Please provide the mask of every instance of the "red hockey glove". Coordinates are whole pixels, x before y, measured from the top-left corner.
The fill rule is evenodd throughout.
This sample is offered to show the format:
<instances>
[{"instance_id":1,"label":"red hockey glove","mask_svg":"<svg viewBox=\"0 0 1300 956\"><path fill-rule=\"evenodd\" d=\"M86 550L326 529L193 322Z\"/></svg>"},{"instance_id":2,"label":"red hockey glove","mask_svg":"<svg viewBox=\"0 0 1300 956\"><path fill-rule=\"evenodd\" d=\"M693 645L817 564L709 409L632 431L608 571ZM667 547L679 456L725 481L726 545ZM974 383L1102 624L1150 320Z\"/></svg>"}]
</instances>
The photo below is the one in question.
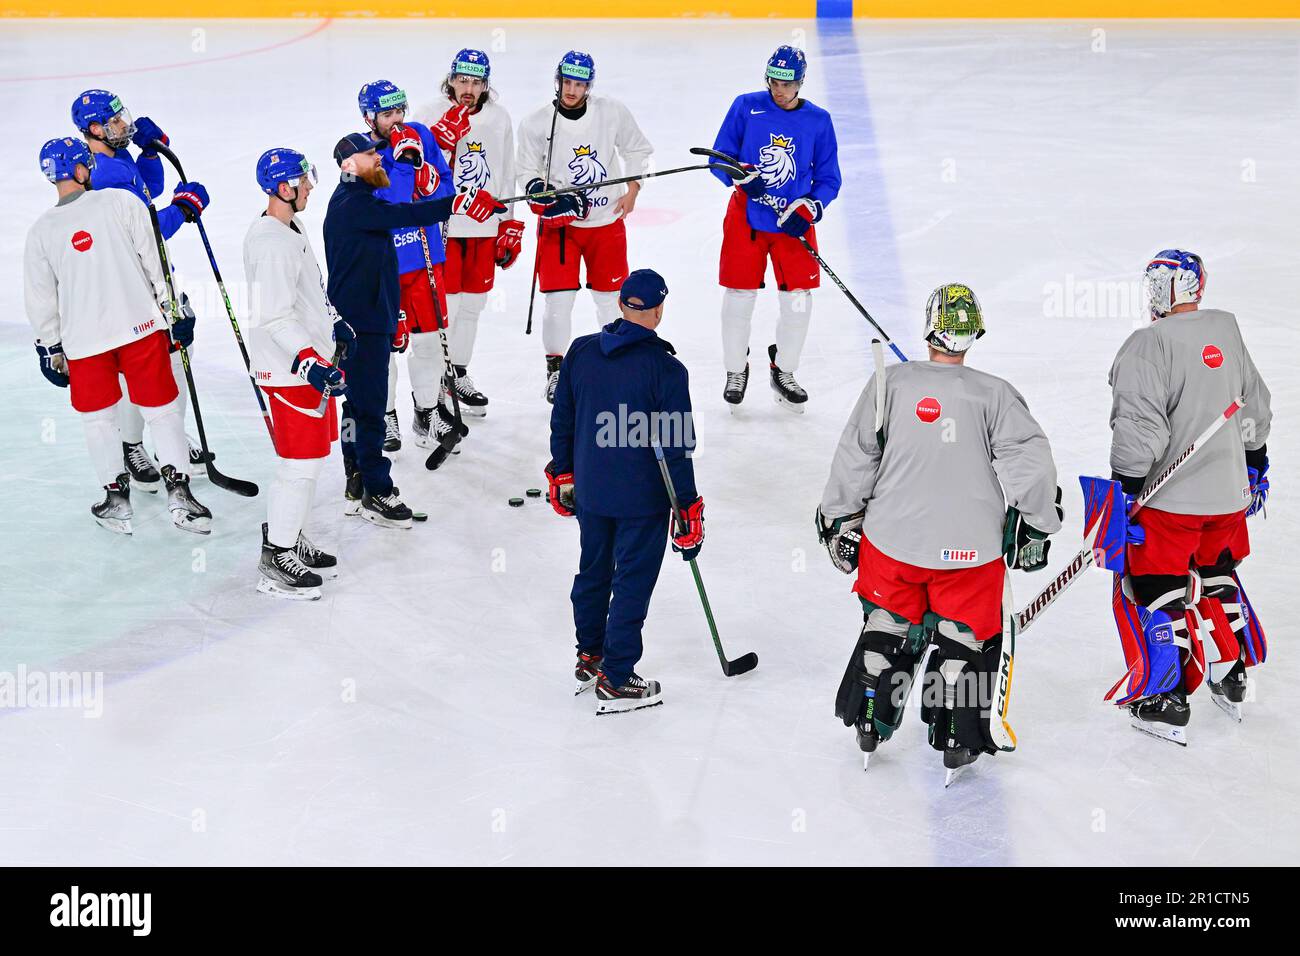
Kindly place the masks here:
<instances>
[{"instance_id":1,"label":"red hockey glove","mask_svg":"<svg viewBox=\"0 0 1300 956\"><path fill-rule=\"evenodd\" d=\"M495 262L502 269L508 269L515 261L521 252L522 238L524 226L520 220L503 220L499 225L495 248Z\"/></svg>"},{"instance_id":2,"label":"red hockey glove","mask_svg":"<svg viewBox=\"0 0 1300 956\"><path fill-rule=\"evenodd\" d=\"M423 141L417 131L409 127L398 124L392 128L389 139L394 159L396 162L410 165L417 169L425 165Z\"/></svg>"},{"instance_id":3,"label":"red hockey glove","mask_svg":"<svg viewBox=\"0 0 1300 956\"><path fill-rule=\"evenodd\" d=\"M436 141L441 148L448 151L454 150L459 140L468 132L470 124L468 106L459 105L451 107L438 122L430 127L432 133Z\"/></svg>"},{"instance_id":4,"label":"red hockey glove","mask_svg":"<svg viewBox=\"0 0 1300 956\"><path fill-rule=\"evenodd\" d=\"M555 474L555 465L552 460L546 465L545 472L548 483L548 491L547 498L555 512L562 517L575 517L574 477L572 471L560 474Z\"/></svg>"},{"instance_id":5,"label":"red hockey glove","mask_svg":"<svg viewBox=\"0 0 1300 956\"><path fill-rule=\"evenodd\" d=\"M391 351L399 353L405 352L409 343L410 325L405 311L399 310L398 323L398 327L392 337L391 344Z\"/></svg>"},{"instance_id":6,"label":"red hockey glove","mask_svg":"<svg viewBox=\"0 0 1300 956\"><path fill-rule=\"evenodd\" d=\"M822 207L821 202L805 197L790 203L777 219L777 226L786 234L796 238L802 237L814 223L820 220L822 213Z\"/></svg>"},{"instance_id":7,"label":"red hockey glove","mask_svg":"<svg viewBox=\"0 0 1300 956\"><path fill-rule=\"evenodd\" d=\"M425 198L434 194L440 186L440 176L431 163L426 163L415 169L415 192L416 198Z\"/></svg>"},{"instance_id":8,"label":"red hockey glove","mask_svg":"<svg viewBox=\"0 0 1300 956\"><path fill-rule=\"evenodd\" d=\"M507 207L497 201L486 189L472 187L454 197L452 210L453 214L463 214L477 222L484 222L492 216L498 213L505 212Z\"/></svg>"},{"instance_id":9,"label":"red hockey glove","mask_svg":"<svg viewBox=\"0 0 1300 956\"><path fill-rule=\"evenodd\" d=\"M678 520L673 522L673 549L681 553L684 560L691 561L699 554L704 538L703 512L704 504L702 497L696 497L691 503L683 505L679 503Z\"/></svg>"}]
</instances>

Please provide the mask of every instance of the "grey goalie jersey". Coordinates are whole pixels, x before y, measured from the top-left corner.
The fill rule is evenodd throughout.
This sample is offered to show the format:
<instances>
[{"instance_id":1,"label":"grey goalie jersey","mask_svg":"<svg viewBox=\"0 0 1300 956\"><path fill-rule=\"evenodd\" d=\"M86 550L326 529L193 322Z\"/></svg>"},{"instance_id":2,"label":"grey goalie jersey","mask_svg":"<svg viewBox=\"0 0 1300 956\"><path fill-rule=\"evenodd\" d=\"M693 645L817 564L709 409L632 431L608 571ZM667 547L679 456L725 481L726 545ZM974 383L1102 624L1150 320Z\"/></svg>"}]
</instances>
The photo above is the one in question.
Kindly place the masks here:
<instances>
[{"instance_id":1,"label":"grey goalie jersey","mask_svg":"<svg viewBox=\"0 0 1300 956\"><path fill-rule=\"evenodd\" d=\"M1109 375L1113 393L1111 467L1119 475L1148 478L1161 472L1238 397L1244 397L1246 407L1239 413L1240 427L1224 427L1149 500L1152 508L1179 514L1218 515L1244 510L1251 502L1244 450L1261 448L1268 438L1271 422L1270 394L1245 346L1235 316L1222 310L1203 309L1168 315L1133 333L1119 350Z\"/></svg>"},{"instance_id":2,"label":"grey goalie jersey","mask_svg":"<svg viewBox=\"0 0 1300 956\"><path fill-rule=\"evenodd\" d=\"M1001 378L961 365L916 360L889 368L886 377L882 449L875 433L875 375L864 389L841 436L821 504L822 513L831 519L865 510L863 533L886 556L923 568L949 569L982 565L1001 557L1003 526L1007 504L1017 507L1032 526L1051 534L1062 527L1055 509L1057 474L1049 443L1018 391Z\"/></svg>"}]
</instances>

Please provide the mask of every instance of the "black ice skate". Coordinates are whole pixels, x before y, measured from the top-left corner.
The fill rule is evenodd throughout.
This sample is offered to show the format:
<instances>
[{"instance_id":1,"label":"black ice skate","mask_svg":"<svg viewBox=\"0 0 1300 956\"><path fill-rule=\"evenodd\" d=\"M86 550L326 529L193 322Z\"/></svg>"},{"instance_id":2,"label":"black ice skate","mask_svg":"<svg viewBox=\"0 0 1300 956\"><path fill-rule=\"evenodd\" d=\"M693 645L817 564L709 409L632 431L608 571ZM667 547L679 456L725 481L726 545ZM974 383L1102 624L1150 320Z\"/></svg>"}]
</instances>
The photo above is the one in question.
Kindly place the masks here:
<instances>
[{"instance_id":1,"label":"black ice skate","mask_svg":"<svg viewBox=\"0 0 1300 956\"><path fill-rule=\"evenodd\" d=\"M770 379L775 401L780 404L798 414L802 414L808 398L806 391L795 380L793 374L781 370L776 363L776 344L771 344L768 351L770 362Z\"/></svg>"},{"instance_id":2,"label":"black ice skate","mask_svg":"<svg viewBox=\"0 0 1300 956\"><path fill-rule=\"evenodd\" d=\"M1212 694L1213 703L1240 724L1242 717L1242 705L1246 699L1248 687L1248 679L1243 661L1239 659L1232 666L1221 681L1207 681Z\"/></svg>"},{"instance_id":3,"label":"black ice skate","mask_svg":"<svg viewBox=\"0 0 1300 956\"><path fill-rule=\"evenodd\" d=\"M579 652L577 658L575 666L575 679L576 683L575 696L579 695L596 685L599 674L600 665L603 659L602 655L583 652Z\"/></svg>"},{"instance_id":4,"label":"black ice skate","mask_svg":"<svg viewBox=\"0 0 1300 956\"><path fill-rule=\"evenodd\" d=\"M197 468L202 469L201 473L206 474L206 464L210 461L215 461L215 454L209 451L206 455L199 444L194 439L187 435L187 440L189 464Z\"/></svg>"},{"instance_id":5,"label":"black ice skate","mask_svg":"<svg viewBox=\"0 0 1300 956\"><path fill-rule=\"evenodd\" d=\"M336 557L318 548L300 531L297 544L297 554L300 562L323 579L333 579L338 577L338 562Z\"/></svg>"},{"instance_id":6,"label":"black ice skate","mask_svg":"<svg viewBox=\"0 0 1300 956\"><path fill-rule=\"evenodd\" d=\"M413 515L411 510L400 500L398 487L394 486L388 494L380 496L372 495L368 490L363 494L360 514L364 519L382 527L398 529L408 529L412 527Z\"/></svg>"},{"instance_id":7,"label":"black ice skate","mask_svg":"<svg viewBox=\"0 0 1300 956\"><path fill-rule=\"evenodd\" d=\"M344 514L348 516L356 516L360 514L361 504L364 492L362 476L353 462L345 459L345 505Z\"/></svg>"},{"instance_id":8,"label":"black ice skate","mask_svg":"<svg viewBox=\"0 0 1300 956\"><path fill-rule=\"evenodd\" d=\"M91 507L92 515L100 526L120 534L131 535L133 531L131 523L133 513L129 498L130 492L130 476L125 472L118 475L116 481L105 486L106 495L104 501Z\"/></svg>"},{"instance_id":9,"label":"black ice skate","mask_svg":"<svg viewBox=\"0 0 1300 956\"><path fill-rule=\"evenodd\" d=\"M154 461L144 449L143 443L130 443L122 442L124 464L130 480L138 489L153 494L158 492L161 478Z\"/></svg>"},{"instance_id":10,"label":"black ice skate","mask_svg":"<svg viewBox=\"0 0 1300 956\"><path fill-rule=\"evenodd\" d=\"M863 771L869 770L869 764L872 754L876 751L881 739L874 726L874 721L863 718L859 718L854 724L857 743L863 755Z\"/></svg>"},{"instance_id":11,"label":"black ice skate","mask_svg":"<svg viewBox=\"0 0 1300 956\"><path fill-rule=\"evenodd\" d=\"M661 685L656 681L647 681L634 673L619 687L614 687L603 672L599 672L596 683L597 715L627 712L659 705L663 703Z\"/></svg>"},{"instance_id":12,"label":"black ice skate","mask_svg":"<svg viewBox=\"0 0 1300 956\"><path fill-rule=\"evenodd\" d=\"M262 524L262 544L259 570L261 577L257 588L259 592L290 600L318 600L321 596L322 578L301 562L297 548L277 547L267 541L267 523Z\"/></svg>"},{"instance_id":13,"label":"black ice skate","mask_svg":"<svg viewBox=\"0 0 1300 956\"><path fill-rule=\"evenodd\" d=\"M385 439L383 445L383 452L395 452L400 450L402 446L400 427L396 410L385 412Z\"/></svg>"},{"instance_id":14,"label":"black ice skate","mask_svg":"<svg viewBox=\"0 0 1300 956\"><path fill-rule=\"evenodd\" d=\"M412 429L416 446L426 449L431 449L438 444L436 436L432 432L431 423L432 409L420 407L417 402L414 406L414 413Z\"/></svg>"},{"instance_id":15,"label":"black ice skate","mask_svg":"<svg viewBox=\"0 0 1300 956\"><path fill-rule=\"evenodd\" d=\"M160 472L168 492L168 506L174 525L178 528L188 532L205 535L211 532L212 512L194 498L190 490L189 476L177 473L171 465L164 465Z\"/></svg>"},{"instance_id":16,"label":"black ice skate","mask_svg":"<svg viewBox=\"0 0 1300 956\"><path fill-rule=\"evenodd\" d=\"M1143 733L1184 746L1188 743L1185 730L1190 718L1190 706L1183 691L1171 691L1146 698L1129 705L1132 726Z\"/></svg>"},{"instance_id":17,"label":"black ice skate","mask_svg":"<svg viewBox=\"0 0 1300 956\"><path fill-rule=\"evenodd\" d=\"M743 371L738 373L727 372L723 395L724 401L733 407L731 411L735 411L735 406L739 406L743 400L747 389L749 374L749 367L748 362Z\"/></svg>"},{"instance_id":18,"label":"black ice skate","mask_svg":"<svg viewBox=\"0 0 1300 956\"><path fill-rule=\"evenodd\" d=\"M557 387L560 367L563 359L563 355L546 355L547 379L544 396L548 403L553 404L555 391Z\"/></svg>"},{"instance_id":19,"label":"black ice skate","mask_svg":"<svg viewBox=\"0 0 1300 956\"><path fill-rule=\"evenodd\" d=\"M462 414L475 417L486 417L489 400L477 387L468 374L466 366L454 366L456 373L454 382L449 378L444 380L444 390L454 386ZM446 397L445 402L450 405L450 397ZM548 386L549 384L549 366L548 368Z\"/></svg>"},{"instance_id":20,"label":"black ice skate","mask_svg":"<svg viewBox=\"0 0 1300 956\"><path fill-rule=\"evenodd\" d=\"M979 755L979 751L964 746L953 746L944 748L943 757L943 763L946 771L945 778L945 789L952 785L970 764L974 763Z\"/></svg>"}]
</instances>

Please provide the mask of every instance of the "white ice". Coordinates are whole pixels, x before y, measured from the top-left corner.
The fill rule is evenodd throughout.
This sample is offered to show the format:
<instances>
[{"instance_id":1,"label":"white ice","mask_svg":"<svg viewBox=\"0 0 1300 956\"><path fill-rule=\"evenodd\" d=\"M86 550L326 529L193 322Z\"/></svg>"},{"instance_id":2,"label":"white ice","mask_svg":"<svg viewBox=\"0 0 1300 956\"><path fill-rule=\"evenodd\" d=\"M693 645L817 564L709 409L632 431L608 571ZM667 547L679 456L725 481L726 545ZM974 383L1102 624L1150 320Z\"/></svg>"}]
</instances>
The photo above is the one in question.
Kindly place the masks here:
<instances>
[{"instance_id":1,"label":"white ice","mask_svg":"<svg viewBox=\"0 0 1300 956\"><path fill-rule=\"evenodd\" d=\"M1 672L102 672L102 716L38 707L0 710L0 862L35 863L594 863L608 847L649 864L1284 864L1298 861L1300 777L1295 745L1294 482L1289 436L1300 402L1294 371L1300 159L1295 23L860 22L847 34L806 22L157 21L6 22L0 42L0 112L9 134L0 198L0 358L8 409L0 422ZM772 403L760 362L740 417L723 406L716 273L724 190L702 173L650 182L629 225L632 265L658 268L671 286L664 332L692 371L708 534L700 565L729 654L759 653L759 669L738 680L721 676L687 567L668 555L646 629L642 673L663 681L665 707L596 720L591 697L572 698L570 588L578 531L536 500L511 510L505 500L543 483L548 421L540 336L523 337L532 238L484 317L473 372L493 403L454 461L432 474L412 444L395 457L399 487L431 520L409 532L387 532L341 516L342 466L324 478L310 530L343 560L343 575L314 606L277 602L253 590L264 499L242 500L195 482L217 519L209 540L172 530L159 500L137 495L137 535L126 541L95 527L86 510L99 494L74 412L38 374L22 305L20 258L26 227L54 198L35 161L44 139L72 132L67 107L82 88L106 86L166 128L189 173L212 191L205 223L238 304L243 233L262 207L252 164L266 147L294 144L316 159L324 180L305 216L317 240L334 174L331 143L359 125L354 96L362 82L387 75L428 102L458 46L487 47L503 102L517 118L547 101L554 61L571 45L595 54L600 91L627 101L656 147L660 167L687 163L689 145L709 145L731 97L757 86L769 50L793 39L809 48L808 97L833 112L846 183L820 230L826 259L913 358L925 294L945 280L972 284L991 325L971 361L1017 384L1054 442L1069 518L1052 555L1058 565L1078 546L1079 476L1107 471L1108 362L1135 322L1134 280L1151 252L1175 244L1202 252L1210 273L1207 304L1235 310L1275 398L1274 493L1242 573L1274 650L1240 726L1196 694L1186 750L1137 734L1101 696L1123 670L1103 573L1091 572L1021 641L1011 710L1020 750L979 761L950 791L915 711L863 774L853 735L832 716L834 693L862 620L857 603L817 545L811 524L836 438L870 368L869 329L828 281L819 293L800 379L813 397L801 419ZM273 458L194 229L186 227L171 246L201 317L195 367L210 439L225 472L269 484ZM755 321L754 354L768 344L776 304L768 291ZM961 475L953 475L952 500L932 502L936 514L961 505ZM1016 573L1020 602L1045 582ZM575 328L590 329L594 314L583 296ZM410 428L405 380L398 408Z\"/></svg>"}]
</instances>

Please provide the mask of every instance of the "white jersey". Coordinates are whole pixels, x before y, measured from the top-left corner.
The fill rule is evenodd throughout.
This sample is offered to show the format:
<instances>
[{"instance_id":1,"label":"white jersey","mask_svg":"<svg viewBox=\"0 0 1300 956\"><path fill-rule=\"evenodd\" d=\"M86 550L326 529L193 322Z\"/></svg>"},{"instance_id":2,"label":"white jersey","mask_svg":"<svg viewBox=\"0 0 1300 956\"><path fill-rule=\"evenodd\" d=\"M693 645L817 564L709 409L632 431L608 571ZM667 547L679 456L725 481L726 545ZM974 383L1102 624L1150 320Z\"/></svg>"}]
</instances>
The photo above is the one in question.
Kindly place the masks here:
<instances>
[{"instance_id":1,"label":"white jersey","mask_svg":"<svg viewBox=\"0 0 1300 956\"><path fill-rule=\"evenodd\" d=\"M625 106L620 101L598 96L588 96L583 116L573 121L561 114L556 117L550 181L553 186L585 185L647 172L653 148ZM548 143L554 109L553 104L548 104L526 117L520 126L517 159L519 182L525 185L534 178L546 178ZM592 208L587 218L570 224L576 228L593 228L609 224L617 218L612 211L615 202L628 191L626 184L606 188L586 190Z\"/></svg>"},{"instance_id":2,"label":"white jersey","mask_svg":"<svg viewBox=\"0 0 1300 956\"><path fill-rule=\"evenodd\" d=\"M306 232L295 217L293 229L273 216L263 214L250 226L244 241L245 276L251 290L249 315L246 324L252 372L255 382L263 386L290 386L304 384L291 370L294 360L303 349L310 348L329 362L333 354L333 326L336 316L327 298L323 277Z\"/></svg>"},{"instance_id":3,"label":"white jersey","mask_svg":"<svg viewBox=\"0 0 1300 956\"><path fill-rule=\"evenodd\" d=\"M28 232L24 257L25 304L28 318L41 344L61 343L67 358L78 359L104 353L152 334L167 326L160 303L167 300L158 250L146 206L128 190L110 189L71 194L39 217Z\"/></svg>"},{"instance_id":4,"label":"white jersey","mask_svg":"<svg viewBox=\"0 0 1300 956\"><path fill-rule=\"evenodd\" d=\"M472 187L484 188L493 196L499 198L518 194L515 171L515 143L511 117L504 108L490 101L469 117L469 130L459 141L450 159L454 189L458 193ZM500 222L514 217L513 207L479 224L466 216L452 216L447 223L447 236L456 238L497 236ZM415 116L416 120L432 127L454 105L447 99L436 105L430 105Z\"/></svg>"}]
</instances>

